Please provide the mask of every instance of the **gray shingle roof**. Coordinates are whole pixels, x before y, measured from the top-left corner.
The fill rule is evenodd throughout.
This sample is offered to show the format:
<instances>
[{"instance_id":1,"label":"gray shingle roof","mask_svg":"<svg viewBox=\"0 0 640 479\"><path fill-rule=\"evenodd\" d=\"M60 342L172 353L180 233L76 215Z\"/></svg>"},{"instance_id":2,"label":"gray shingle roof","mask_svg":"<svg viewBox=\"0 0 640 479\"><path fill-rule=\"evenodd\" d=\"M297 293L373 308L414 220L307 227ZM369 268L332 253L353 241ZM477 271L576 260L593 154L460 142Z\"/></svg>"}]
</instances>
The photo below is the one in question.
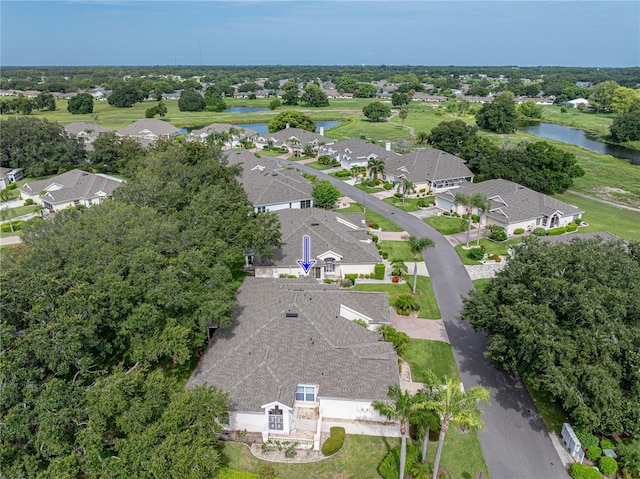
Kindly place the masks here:
<instances>
[{"instance_id":1,"label":"gray shingle roof","mask_svg":"<svg viewBox=\"0 0 640 479\"><path fill-rule=\"evenodd\" d=\"M256 158L252 152L244 151L231 152L227 157L230 164L242 163L243 167L243 172L240 180L250 202L256 207L280 204L289 202L293 203L312 199L312 184L307 180L296 170L291 169L287 170L282 169L275 160L268 157Z\"/></svg>"},{"instance_id":2,"label":"gray shingle roof","mask_svg":"<svg viewBox=\"0 0 640 479\"><path fill-rule=\"evenodd\" d=\"M235 314L231 328L218 330L188 382L187 388L202 384L214 385L230 393L230 409L237 411L259 411L262 405L275 401L293 407L297 384L318 385L318 397L372 400L385 400L389 385L399 385L397 357L391 344L379 341L377 334L338 315L342 304L358 311L371 302L388 311L386 294L377 293L354 294L347 291L305 289L305 283L294 280L264 279L250 277L245 279L238 292ZM279 288L283 282L294 284L294 288ZM286 312L298 313L298 317L285 317Z\"/></svg>"},{"instance_id":3,"label":"gray shingle roof","mask_svg":"<svg viewBox=\"0 0 640 479\"><path fill-rule=\"evenodd\" d=\"M150 133L156 136L174 136L179 134L181 130L165 121L154 119L141 119L118 130L117 133L122 136L133 136L144 137Z\"/></svg>"},{"instance_id":4,"label":"gray shingle roof","mask_svg":"<svg viewBox=\"0 0 640 479\"><path fill-rule=\"evenodd\" d=\"M539 238L540 240L550 244L561 243L568 243L577 240L584 240L599 239L604 242L615 242L620 240L620 238L613 234L608 232L587 232L585 233L574 233L562 235L550 236L544 236Z\"/></svg>"},{"instance_id":5,"label":"gray shingle roof","mask_svg":"<svg viewBox=\"0 0 640 479\"><path fill-rule=\"evenodd\" d=\"M96 124L84 122L73 122L64 126L65 130L72 135L77 136L87 137L92 140L98 137L100 133L115 131L110 129Z\"/></svg>"},{"instance_id":6,"label":"gray shingle roof","mask_svg":"<svg viewBox=\"0 0 640 479\"><path fill-rule=\"evenodd\" d=\"M316 257L329 251L341 255L343 260L336 259L336 263L358 264L356 263L371 264L380 262L380 254L364 229L353 229L340 222L339 219L361 228L364 224L359 220L364 219L364 215L349 215L348 218L332 212L316 208L310 209L289 209L276 211L281 225L283 247L275 251L276 260L265 260L265 264L280 266L292 266L298 268L297 260L301 258L303 236L308 235L310 239L311 258L316 259L320 265L324 263ZM255 266L261 266L257 261Z\"/></svg>"},{"instance_id":7,"label":"gray shingle roof","mask_svg":"<svg viewBox=\"0 0 640 479\"><path fill-rule=\"evenodd\" d=\"M29 194L34 194L46 190L50 190L41 198L49 203L56 204L76 200L95 198L99 192L103 192L106 196L110 196L114 189L122 182L112 178L83 171L78 169L74 169L50 179L42 180L24 184L19 190Z\"/></svg>"},{"instance_id":8,"label":"gray shingle roof","mask_svg":"<svg viewBox=\"0 0 640 479\"><path fill-rule=\"evenodd\" d=\"M265 134L261 136L266 140L270 138L274 139L277 144L285 144L290 145L292 137L296 139L301 147L308 144L331 144L335 141L324 136L298 128L286 128L277 132Z\"/></svg>"},{"instance_id":9,"label":"gray shingle roof","mask_svg":"<svg viewBox=\"0 0 640 479\"><path fill-rule=\"evenodd\" d=\"M190 134L194 136L208 135L216 133L226 132L233 128L241 130L241 133L237 135L239 139L240 138L250 138L259 134L254 130L246 128L240 128L235 125L226 123L214 123L198 129L192 130Z\"/></svg>"},{"instance_id":10,"label":"gray shingle roof","mask_svg":"<svg viewBox=\"0 0 640 479\"><path fill-rule=\"evenodd\" d=\"M387 159L401 156L393 151L388 151L384 148L376 144L365 141L358 138L351 138L319 149L319 155L326 154L335 158L339 155L343 158L345 157L352 161L362 161L373 155L379 158L385 158Z\"/></svg>"},{"instance_id":11,"label":"gray shingle roof","mask_svg":"<svg viewBox=\"0 0 640 479\"><path fill-rule=\"evenodd\" d=\"M385 171L396 176L401 173L404 173L408 179L414 183L428 181L432 182L465 178L469 178L468 182L473 178L473 174L465 164L461 158L440 150L431 148L423 148L401 156L390 156L385 161ZM408 173L398 171L400 167L404 167Z\"/></svg>"},{"instance_id":12,"label":"gray shingle roof","mask_svg":"<svg viewBox=\"0 0 640 479\"><path fill-rule=\"evenodd\" d=\"M479 192L483 194L490 200L491 208L487 216L503 223L515 223L553 214L558 210L564 216L580 214L584 211L555 199L549 196L535 191L513 182L502 179L494 179L479 183L462 185L458 190L441 192L435 195L451 200L457 192L466 194Z\"/></svg>"}]
</instances>

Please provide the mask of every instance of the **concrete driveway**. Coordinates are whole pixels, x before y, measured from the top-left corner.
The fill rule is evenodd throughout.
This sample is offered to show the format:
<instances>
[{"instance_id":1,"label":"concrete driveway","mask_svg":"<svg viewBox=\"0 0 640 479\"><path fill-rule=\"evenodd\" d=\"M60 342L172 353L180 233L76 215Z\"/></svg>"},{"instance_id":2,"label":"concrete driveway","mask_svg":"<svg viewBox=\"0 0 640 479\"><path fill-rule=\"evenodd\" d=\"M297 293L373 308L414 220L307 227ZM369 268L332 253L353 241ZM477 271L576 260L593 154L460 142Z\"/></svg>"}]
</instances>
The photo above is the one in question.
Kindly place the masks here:
<instances>
[{"instance_id":1,"label":"concrete driveway","mask_svg":"<svg viewBox=\"0 0 640 479\"><path fill-rule=\"evenodd\" d=\"M487 340L484 332L474 332L469 323L460 319L462 300L474 287L469 275L449 241L434 229L419 219L369 195L366 202L367 207L395 222L410 234L418 237L429 236L436 245L422 252L430 274L435 295L452 348L453 354L465 387L480 385L489 390L492 404L483 406L486 431L478 432L483 452L493 479L544 479L567 478L567 472L526 389L520 379L496 368L483 354L486 349ZM344 194L362 203L364 192L332 177L324 176ZM284 160L283 163L309 173L318 174L318 172L302 165L293 165Z\"/></svg>"}]
</instances>

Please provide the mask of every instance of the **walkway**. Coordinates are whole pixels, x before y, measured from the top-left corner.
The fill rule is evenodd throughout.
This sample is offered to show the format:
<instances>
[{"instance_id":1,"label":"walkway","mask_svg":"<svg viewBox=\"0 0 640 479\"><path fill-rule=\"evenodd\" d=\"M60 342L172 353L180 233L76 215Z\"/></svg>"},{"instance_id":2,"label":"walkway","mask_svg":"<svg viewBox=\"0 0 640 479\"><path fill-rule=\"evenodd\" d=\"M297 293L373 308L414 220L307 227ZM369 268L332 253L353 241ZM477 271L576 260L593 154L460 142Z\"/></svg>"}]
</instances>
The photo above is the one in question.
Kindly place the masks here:
<instances>
[{"instance_id":1,"label":"walkway","mask_svg":"<svg viewBox=\"0 0 640 479\"><path fill-rule=\"evenodd\" d=\"M469 323L461 319L462 299L474 286L464 266L449 241L421 219L368 195L366 203L368 208L393 221L410 234L417 237L429 236L434 242L436 247L426 249L423 253L431 278L433 288L460 375L466 388L481 385L490 392L491 404L483 407L486 430L478 433L486 461L493 479L539 478L550 479L560 478L566 479L567 473L528 392L519 378L497 368L483 354L487 346L485 333L473 331ZM347 196L363 204L364 192L333 177L325 178ZM297 165L302 172L319 173L303 165ZM283 164L292 166L290 162L283 160Z\"/></svg>"},{"instance_id":2,"label":"walkway","mask_svg":"<svg viewBox=\"0 0 640 479\"><path fill-rule=\"evenodd\" d=\"M583 198L602 203L619 208L624 209L640 212L640 208L633 207L610 201L582 193L572 190L567 190L566 192Z\"/></svg>"},{"instance_id":3,"label":"walkway","mask_svg":"<svg viewBox=\"0 0 640 479\"><path fill-rule=\"evenodd\" d=\"M403 332L411 338L418 339L442 341L442 342L450 343L443 321L441 320L424 319L413 316L408 317L397 315L394 307L390 307L390 313L392 326L398 331Z\"/></svg>"}]
</instances>

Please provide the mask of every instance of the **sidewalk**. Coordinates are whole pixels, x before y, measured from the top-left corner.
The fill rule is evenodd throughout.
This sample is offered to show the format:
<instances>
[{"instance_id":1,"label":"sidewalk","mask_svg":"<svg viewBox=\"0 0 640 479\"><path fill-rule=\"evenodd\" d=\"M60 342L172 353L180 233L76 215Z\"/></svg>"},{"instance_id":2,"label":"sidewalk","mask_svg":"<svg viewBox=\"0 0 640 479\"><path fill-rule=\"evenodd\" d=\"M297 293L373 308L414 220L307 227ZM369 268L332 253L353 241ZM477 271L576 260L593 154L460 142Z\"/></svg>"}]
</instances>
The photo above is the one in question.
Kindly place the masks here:
<instances>
[{"instance_id":1,"label":"sidewalk","mask_svg":"<svg viewBox=\"0 0 640 479\"><path fill-rule=\"evenodd\" d=\"M392 326L398 331L406 333L410 338L419 339L440 341L449 343L449 339L445 328L443 320L424 319L413 317L399 316L396 312L394 307L390 306L390 313Z\"/></svg>"}]
</instances>

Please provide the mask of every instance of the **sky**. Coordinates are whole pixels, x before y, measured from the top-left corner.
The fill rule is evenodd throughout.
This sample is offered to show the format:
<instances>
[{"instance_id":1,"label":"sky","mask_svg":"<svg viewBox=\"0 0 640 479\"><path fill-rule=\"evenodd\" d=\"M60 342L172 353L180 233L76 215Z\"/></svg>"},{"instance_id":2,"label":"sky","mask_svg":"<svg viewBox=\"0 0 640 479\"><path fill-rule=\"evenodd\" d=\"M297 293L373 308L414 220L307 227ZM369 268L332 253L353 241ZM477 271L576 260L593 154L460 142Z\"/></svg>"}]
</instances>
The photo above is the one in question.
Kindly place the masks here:
<instances>
[{"instance_id":1,"label":"sky","mask_svg":"<svg viewBox=\"0 0 640 479\"><path fill-rule=\"evenodd\" d=\"M640 66L640 0L511 1L457 0L437 1L293 0L276 2L265 0L194 1L54 0L44 1L0 0L0 66L178 65L445 65L468 66L491 65L615 67Z\"/></svg>"}]
</instances>

